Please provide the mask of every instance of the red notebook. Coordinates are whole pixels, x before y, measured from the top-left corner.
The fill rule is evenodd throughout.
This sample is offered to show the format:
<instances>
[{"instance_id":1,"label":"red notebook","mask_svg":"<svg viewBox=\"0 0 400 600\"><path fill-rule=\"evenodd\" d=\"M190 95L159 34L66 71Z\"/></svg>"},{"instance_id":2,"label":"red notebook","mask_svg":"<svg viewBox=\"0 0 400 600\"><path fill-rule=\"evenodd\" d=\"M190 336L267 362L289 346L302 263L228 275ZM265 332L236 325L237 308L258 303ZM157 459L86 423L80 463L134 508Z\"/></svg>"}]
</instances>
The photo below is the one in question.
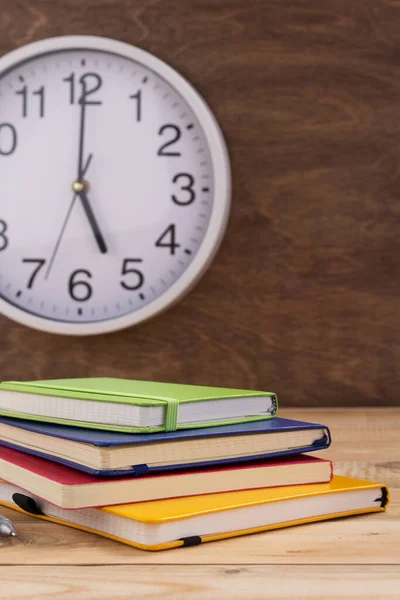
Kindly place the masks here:
<instances>
[{"instance_id":1,"label":"red notebook","mask_svg":"<svg viewBox=\"0 0 400 600\"><path fill-rule=\"evenodd\" d=\"M95 477L56 463L12 449L0 446L0 478L62 508L74 509L105 506L170 498L249 489L329 482L332 477L332 464L329 460L303 455L275 461L253 461L227 467L194 469L144 476L140 478L127 477L115 478Z\"/></svg>"}]
</instances>

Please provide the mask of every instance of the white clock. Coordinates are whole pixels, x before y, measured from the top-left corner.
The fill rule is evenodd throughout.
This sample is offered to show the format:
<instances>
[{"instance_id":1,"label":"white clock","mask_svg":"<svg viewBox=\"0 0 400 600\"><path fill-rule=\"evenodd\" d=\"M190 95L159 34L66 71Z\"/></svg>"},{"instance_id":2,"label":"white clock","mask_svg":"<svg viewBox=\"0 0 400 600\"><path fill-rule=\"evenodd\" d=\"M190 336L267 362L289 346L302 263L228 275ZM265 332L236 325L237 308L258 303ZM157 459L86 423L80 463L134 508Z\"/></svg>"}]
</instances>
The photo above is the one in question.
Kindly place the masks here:
<instances>
[{"instance_id":1,"label":"white clock","mask_svg":"<svg viewBox=\"0 0 400 600\"><path fill-rule=\"evenodd\" d=\"M49 332L78 335L87 335L114 331L140 322L163 310L183 296L209 266L225 231L230 205L230 170L227 150L220 130L210 110L196 91L177 72L155 57L130 45L99 37L69 36L39 41L16 50L0 58L0 312L20 323Z\"/></svg>"}]
</instances>

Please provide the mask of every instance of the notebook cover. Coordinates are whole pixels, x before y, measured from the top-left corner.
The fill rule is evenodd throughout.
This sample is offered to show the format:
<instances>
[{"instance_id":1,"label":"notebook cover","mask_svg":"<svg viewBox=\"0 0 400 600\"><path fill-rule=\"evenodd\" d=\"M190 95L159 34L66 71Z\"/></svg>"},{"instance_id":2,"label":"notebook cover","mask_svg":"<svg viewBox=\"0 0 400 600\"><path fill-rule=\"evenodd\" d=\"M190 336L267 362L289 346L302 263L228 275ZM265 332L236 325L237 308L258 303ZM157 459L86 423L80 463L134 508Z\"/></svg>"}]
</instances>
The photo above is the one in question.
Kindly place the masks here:
<instances>
[{"instance_id":1,"label":"notebook cover","mask_svg":"<svg viewBox=\"0 0 400 600\"><path fill-rule=\"evenodd\" d=\"M205 438L213 436L221 437L237 435L247 435L278 432L317 429L324 429L326 434L311 446L305 446L279 452L266 453L251 457L252 460L271 458L278 458L295 454L322 450L328 448L331 442L330 429L324 425L276 417L274 419L226 426L218 426L211 428L199 428L191 430L181 430L173 432L164 432L156 434L129 434L52 424L5 417L0 417L0 422L15 427L42 434L101 447L115 447L127 445L138 446L142 444L157 443L180 440ZM134 464L131 469L119 470L99 470L91 469L74 462L48 455L42 452L24 448L15 444L0 440L0 444L23 452L52 460L94 475L110 476L131 475L138 475L149 472L153 473L183 469L188 467L183 463L176 465L157 467L149 467L141 464L139 469ZM191 464L193 468L216 465L221 465L248 461L250 457L246 457L214 461L210 460Z\"/></svg>"},{"instance_id":2,"label":"notebook cover","mask_svg":"<svg viewBox=\"0 0 400 600\"><path fill-rule=\"evenodd\" d=\"M385 511L389 500L389 492L388 487L382 484L334 475L330 483L250 490L156 501L100 508L95 510L107 512L116 516L145 523L159 524L221 511L253 506L283 500L314 496L321 494L330 494L363 489L376 489L381 502L380 506L325 515L305 519L282 522L277 524L198 538L195 543L203 543L296 525L354 515ZM27 512L38 518L92 533L145 550L155 551L191 545L189 539L182 539L156 545L142 545L100 531L69 523L65 520L32 513L32 511L25 511L15 504L0 499L0 504L23 513Z\"/></svg>"},{"instance_id":3,"label":"notebook cover","mask_svg":"<svg viewBox=\"0 0 400 600\"><path fill-rule=\"evenodd\" d=\"M16 467L13 477L7 479L7 482L17 486L23 488L19 468L64 486L73 486L94 485L106 483L113 483L135 479L140 485L140 481L147 478L158 479L162 488L164 476L179 478L187 474L206 473L212 473L224 471L234 471L246 469L282 466L294 464L308 464L318 462L326 462L331 464L330 480L333 474L331 461L314 457L299 455L294 459L287 459L280 461L260 461L256 463L250 461L241 466L229 466L222 469L218 468L210 469L192 469L174 473L150 475L139 479L126 477L112 478L99 478L53 462L25 454L18 451L0 446L0 476L3 477L1 461L5 461ZM79 508L93 508L93 506L104 506L99 497L99 502L94 505L83 505ZM49 502L43 495L28 488L24 489Z\"/></svg>"},{"instance_id":4,"label":"notebook cover","mask_svg":"<svg viewBox=\"0 0 400 600\"><path fill-rule=\"evenodd\" d=\"M273 411L269 414L237 420L233 420L203 423L199 425L178 425L178 429L202 427L210 427L218 425L269 419L275 416L277 409L277 398L275 394L270 392L201 386L110 378L79 378L75 379L64 379L22 382L10 381L0 383L0 390L30 394L37 394L45 396L60 397L89 401L107 402L145 406L168 406L168 401L174 400L179 404L183 403L201 401L264 396L273 398ZM78 426L115 431L150 433L164 431L165 427L139 428L105 425L95 423L72 421L67 419L42 417L26 414L5 412L0 410L0 414L20 418L66 424L72 426Z\"/></svg>"}]
</instances>

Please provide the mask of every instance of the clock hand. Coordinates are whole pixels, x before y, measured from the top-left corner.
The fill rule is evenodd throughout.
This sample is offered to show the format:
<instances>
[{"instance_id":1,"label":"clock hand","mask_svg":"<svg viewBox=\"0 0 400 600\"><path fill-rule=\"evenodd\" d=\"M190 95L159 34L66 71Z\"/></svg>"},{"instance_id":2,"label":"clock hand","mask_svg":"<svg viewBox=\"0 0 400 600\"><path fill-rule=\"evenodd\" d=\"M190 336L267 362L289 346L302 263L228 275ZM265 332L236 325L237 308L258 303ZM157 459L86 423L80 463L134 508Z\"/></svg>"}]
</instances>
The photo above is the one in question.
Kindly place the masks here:
<instances>
[{"instance_id":1,"label":"clock hand","mask_svg":"<svg viewBox=\"0 0 400 600\"><path fill-rule=\"evenodd\" d=\"M93 157L93 154L90 153L86 161L84 168L83 167L82 177L84 177L88 169L90 164Z\"/></svg>"},{"instance_id":2,"label":"clock hand","mask_svg":"<svg viewBox=\"0 0 400 600\"><path fill-rule=\"evenodd\" d=\"M107 252L107 247L95 217L84 187L84 188L76 193L80 198L82 202L83 207L87 216L98 245L100 250L103 254Z\"/></svg>"},{"instance_id":3,"label":"clock hand","mask_svg":"<svg viewBox=\"0 0 400 600\"><path fill-rule=\"evenodd\" d=\"M53 252L51 256L47 270L45 274L45 279L47 279L50 273L60 244L67 224L71 214L74 205L78 194L75 193L70 204L59 235L56 242ZM83 169L82 176L86 174L93 156L92 154L89 154L87 160Z\"/></svg>"},{"instance_id":4,"label":"clock hand","mask_svg":"<svg viewBox=\"0 0 400 600\"><path fill-rule=\"evenodd\" d=\"M76 182L73 183L73 188L80 198L100 250L103 254L107 252L107 247L94 214L94 213L86 193L88 185L83 179L91 160L91 154L83 168L83 159L85 126L86 106L86 87L85 80L83 77L82 82L82 95L80 101L81 108L80 115L79 151L78 156L78 174Z\"/></svg>"},{"instance_id":5,"label":"clock hand","mask_svg":"<svg viewBox=\"0 0 400 600\"><path fill-rule=\"evenodd\" d=\"M80 100L81 109L80 114L80 124L79 141L78 162L77 177L77 181L82 183L83 174L83 157L84 141L85 123L86 105L85 98L85 94L86 90L84 82L82 84L82 96Z\"/></svg>"},{"instance_id":6,"label":"clock hand","mask_svg":"<svg viewBox=\"0 0 400 600\"><path fill-rule=\"evenodd\" d=\"M77 194L74 195L69 207L65 218L59 235L57 241L50 259L49 264L47 270L45 274L45 279L49 279L48 278L58 250L60 244L67 224L74 205L76 200Z\"/></svg>"}]
</instances>

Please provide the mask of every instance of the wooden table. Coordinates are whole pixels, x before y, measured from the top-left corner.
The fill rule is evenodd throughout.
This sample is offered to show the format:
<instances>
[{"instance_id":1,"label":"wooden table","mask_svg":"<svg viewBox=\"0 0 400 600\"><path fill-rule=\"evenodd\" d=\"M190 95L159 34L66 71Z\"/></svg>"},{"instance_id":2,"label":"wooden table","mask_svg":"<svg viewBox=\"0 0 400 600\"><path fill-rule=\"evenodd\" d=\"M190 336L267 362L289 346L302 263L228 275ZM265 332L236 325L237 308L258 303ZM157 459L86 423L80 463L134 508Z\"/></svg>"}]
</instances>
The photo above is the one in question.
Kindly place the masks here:
<instances>
[{"instance_id":1,"label":"wooden table","mask_svg":"<svg viewBox=\"0 0 400 600\"><path fill-rule=\"evenodd\" d=\"M388 483L391 493L391 501L387 512L301 526L190 548L154 553L139 551L99 537L45 522L8 510L1 511L14 520L19 536L16 540L0 540L0 598L9 600L61 598L65 600L88 600L130 600L135 597L202 600L206 598L253 599L335 599L351 598L400 600L400 408L376 409L300 409L281 410L281 416L325 423L331 427L334 443L323 455L332 459L337 473Z\"/></svg>"}]
</instances>

